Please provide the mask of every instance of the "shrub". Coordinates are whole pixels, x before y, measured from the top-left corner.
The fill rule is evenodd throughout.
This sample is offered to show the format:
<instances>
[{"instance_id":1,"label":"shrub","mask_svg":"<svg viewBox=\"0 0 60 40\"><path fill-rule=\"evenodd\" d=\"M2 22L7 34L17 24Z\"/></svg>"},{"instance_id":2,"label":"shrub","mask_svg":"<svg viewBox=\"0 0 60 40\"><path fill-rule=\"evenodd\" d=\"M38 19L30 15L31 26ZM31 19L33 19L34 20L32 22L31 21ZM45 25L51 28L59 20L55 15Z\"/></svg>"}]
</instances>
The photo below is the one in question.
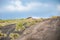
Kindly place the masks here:
<instances>
[{"instance_id":1,"label":"shrub","mask_svg":"<svg viewBox=\"0 0 60 40\"><path fill-rule=\"evenodd\" d=\"M5 37L7 37L7 34L5 34L0 31L0 38Z\"/></svg>"},{"instance_id":2,"label":"shrub","mask_svg":"<svg viewBox=\"0 0 60 40\"><path fill-rule=\"evenodd\" d=\"M16 29L14 30L19 31L26 29L24 28L26 27L24 27L22 22L20 22L16 24Z\"/></svg>"},{"instance_id":3,"label":"shrub","mask_svg":"<svg viewBox=\"0 0 60 40\"><path fill-rule=\"evenodd\" d=\"M11 40L13 40L19 37L20 35L17 33L10 33L9 38L10 36Z\"/></svg>"}]
</instances>

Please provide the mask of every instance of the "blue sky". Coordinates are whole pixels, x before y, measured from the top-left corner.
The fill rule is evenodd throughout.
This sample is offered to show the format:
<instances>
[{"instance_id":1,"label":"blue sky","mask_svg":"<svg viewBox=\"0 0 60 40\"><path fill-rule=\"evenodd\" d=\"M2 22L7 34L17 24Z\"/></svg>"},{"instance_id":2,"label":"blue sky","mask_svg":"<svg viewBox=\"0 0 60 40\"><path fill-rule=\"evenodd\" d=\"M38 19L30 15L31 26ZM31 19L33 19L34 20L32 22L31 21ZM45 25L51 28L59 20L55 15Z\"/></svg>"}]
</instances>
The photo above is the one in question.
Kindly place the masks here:
<instances>
[{"instance_id":1,"label":"blue sky","mask_svg":"<svg viewBox=\"0 0 60 40\"><path fill-rule=\"evenodd\" d=\"M22 18L31 17L29 16L38 18L41 17L47 17L56 16L60 16L60 0L0 0L0 19L9 19Z\"/></svg>"}]
</instances>

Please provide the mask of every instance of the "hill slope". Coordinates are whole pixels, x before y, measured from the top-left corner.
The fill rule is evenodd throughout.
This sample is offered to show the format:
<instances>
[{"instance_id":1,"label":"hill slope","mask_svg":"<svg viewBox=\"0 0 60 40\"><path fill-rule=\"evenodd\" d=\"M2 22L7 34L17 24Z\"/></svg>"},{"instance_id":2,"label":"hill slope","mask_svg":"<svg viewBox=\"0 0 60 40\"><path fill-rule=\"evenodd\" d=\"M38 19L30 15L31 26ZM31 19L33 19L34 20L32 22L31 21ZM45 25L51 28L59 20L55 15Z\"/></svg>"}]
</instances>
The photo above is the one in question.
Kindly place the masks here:
<instances>
[{"instance_id":1,"label":"hill slope","mask_svg":"<svg viewBox=\"0 0 60 40\"><path fill-rule=\"evenodd\" d=\"M39 23L31 27L26 29L20 37L21 38L15 39L18 40L60 40L60 17L56 18L52 18Z\"/></svg>"}]
</instances>

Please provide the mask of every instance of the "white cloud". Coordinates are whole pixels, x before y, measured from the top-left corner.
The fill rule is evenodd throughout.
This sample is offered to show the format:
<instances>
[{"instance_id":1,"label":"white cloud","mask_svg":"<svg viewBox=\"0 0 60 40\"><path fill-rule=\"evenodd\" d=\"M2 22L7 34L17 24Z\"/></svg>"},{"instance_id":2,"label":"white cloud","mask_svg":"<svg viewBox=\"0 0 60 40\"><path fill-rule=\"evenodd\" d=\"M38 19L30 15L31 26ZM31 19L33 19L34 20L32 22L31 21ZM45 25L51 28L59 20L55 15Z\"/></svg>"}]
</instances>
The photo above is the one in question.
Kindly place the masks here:
<instances>
[{"instance_id":1,"label":"white cloud","mask_svg":"<svg viewBox=\"0 0 60 40\"><path fill-rule=\"evenodd\" d=\"M58 5L57 8L58 11L60 11L60 5Z\"/></svg>"},{"instance_id":2,"label":"white cloud","mask_svg":"<svg viewBox=\"0 0 60 40\"><path fill-rule=\"evenodd\" d=\"M33 16L32 18L36 19L40 19L40 17Z\"/></svg>"},{"instance_id":3,"label":"white cloud","mask_svg":"<svg viewBox=\"0 0 60 40\"><path fill-rule=\"evenodd\" d=\"M12 11L16 8L12 5L8 5L10 6L6 6L5 9Z\"/></svg>"},{"instance_id":4,"label":"white cloud","mask_svg":"<svg viewBox=\"0 0 60 40\"><path fill-rule=\"evenodd\" d=\"M11 2L12 4L8 6L5 7L5 9L12 11L18 10L19 11L27 11L33 8L35 8L41 6L41 3L32 2L28 4L25 5L27 6L23 6L21 1L14 1L16 2Z\"/></svg>"},{"instance_id":5,"label":"white cloud","mask_svg":"<svg viewBox=\"0 0 60 40\"><path fill-rule=\"evenodd\" d=\"M37 8L39 9L41 7L48 7L50 5L41 3L38 2L35 2L27 3L26 6L22 5L22 2L19 0L12 0L10 5L5 6L4 9L4 10L11 11L28 11L32 9Z\"/></svg>"}]
</instances>

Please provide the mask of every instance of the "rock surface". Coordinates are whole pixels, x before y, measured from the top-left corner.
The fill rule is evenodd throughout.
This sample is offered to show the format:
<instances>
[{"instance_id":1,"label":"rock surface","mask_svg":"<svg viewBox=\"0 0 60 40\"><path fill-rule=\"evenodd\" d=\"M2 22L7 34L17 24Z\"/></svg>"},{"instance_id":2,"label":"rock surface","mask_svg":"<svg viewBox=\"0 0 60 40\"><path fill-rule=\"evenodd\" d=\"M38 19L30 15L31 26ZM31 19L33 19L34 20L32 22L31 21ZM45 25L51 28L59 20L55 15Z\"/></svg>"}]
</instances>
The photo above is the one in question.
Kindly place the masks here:
<instances>
[{"instance_id":1,"label":"rock surface","mask_svg":"<svg viewBox=\"0 0 60 40\"><path fill-rule=\"evenodd\" d=\"M31 27L26 29L21 36L22 37L20 37L17 39L15 40L60 40L60 17L57 18L46 20Z\"/></svg>"}]
</instances>

